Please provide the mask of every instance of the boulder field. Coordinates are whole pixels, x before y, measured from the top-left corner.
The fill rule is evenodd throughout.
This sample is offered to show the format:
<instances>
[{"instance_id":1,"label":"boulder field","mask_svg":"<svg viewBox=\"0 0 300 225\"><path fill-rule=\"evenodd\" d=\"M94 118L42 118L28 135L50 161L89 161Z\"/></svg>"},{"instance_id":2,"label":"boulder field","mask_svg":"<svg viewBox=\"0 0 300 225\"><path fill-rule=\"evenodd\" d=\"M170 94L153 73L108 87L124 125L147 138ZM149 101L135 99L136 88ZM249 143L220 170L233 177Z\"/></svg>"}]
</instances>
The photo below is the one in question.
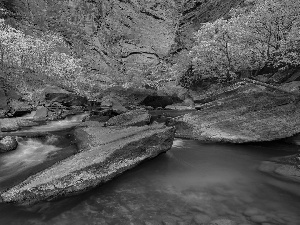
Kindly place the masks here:
<instances>
[{"instance_id":1,"label":"boulder field","mask_svg":"<svg viewBox=\"0 0 300 225\"><path fill-rule=\"evenodd\" d=\"M57 163L49 168L30 177L21 183L7 190L0 195L3 202L12 202L24 204L29 204L44 200L49 200L64 196L74 195L83 192L109 180L123 172L135 166L144 160L154 157L161 153L168 151L172 145L175 133L174 128L158 124L149 126L135 127L119 127L107 128L103 127L98 123L94 123L87 127L83 127L75 129L75 135L80 143L79 147L81 151L79 153Z\"/></svg>"},{"instance_id":2,"label":"boulder field","mask_svg":"<svg viewBox=\"0 0 300 225\"><path fill-rule=\"evenodd\" d=\"M205 104L198 106L200 110L182 116L175 119L176 129L177 127L176 136L204 141L241 143L248 142L270 141L289 137L300 132L300 119L299 96L269 87L253 84L246 83L239 86L235 89L221 95L219 95L217 99Z\"/></svg>"}]
</instances>

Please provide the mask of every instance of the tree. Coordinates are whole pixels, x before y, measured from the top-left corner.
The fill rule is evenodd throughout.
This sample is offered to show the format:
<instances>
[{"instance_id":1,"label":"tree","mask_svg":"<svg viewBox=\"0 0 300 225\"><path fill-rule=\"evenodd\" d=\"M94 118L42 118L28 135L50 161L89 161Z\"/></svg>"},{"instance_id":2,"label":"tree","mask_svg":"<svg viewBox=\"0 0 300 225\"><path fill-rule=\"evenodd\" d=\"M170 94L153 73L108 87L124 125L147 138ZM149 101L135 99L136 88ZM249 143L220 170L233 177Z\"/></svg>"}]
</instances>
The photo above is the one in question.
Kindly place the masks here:
<instances>
[{"instance_id":1,"label":"tree","mask_svg":"<svg viewBox=\"0 0 300 225\"><path fill-rule=\"evenodd\" d=\"M250 1L248 0L245 8L233 10L230 19L226 20L222 18L210 23L207 23L195 34L196 42L190 53L194 67L203 77L226 77L227 79L234 76L238 72L244 70L259 70L268 65L275 67L289 65L293 66L300 65L299 49L300 15L300 1L296 0L274 0Z\"/></svg>"}]
</instances>

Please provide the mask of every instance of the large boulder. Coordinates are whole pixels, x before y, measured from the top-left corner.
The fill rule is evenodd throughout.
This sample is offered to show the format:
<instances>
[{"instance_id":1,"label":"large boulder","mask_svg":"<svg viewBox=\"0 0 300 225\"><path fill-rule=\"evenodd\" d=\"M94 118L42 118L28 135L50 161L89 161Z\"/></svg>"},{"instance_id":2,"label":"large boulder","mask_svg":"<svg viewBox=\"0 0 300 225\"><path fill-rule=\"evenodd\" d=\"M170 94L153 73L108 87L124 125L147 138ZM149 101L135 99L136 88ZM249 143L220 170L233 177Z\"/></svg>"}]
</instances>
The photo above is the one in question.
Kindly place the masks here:
<instances>
[{"instance_id":1,"label":"large boulder","mask_svg":"<svg viewBox=\"0 0 300 225\"><path fill-rule=\"evenodd\" d=\"M248 84L238 88L229 95L206 104L202 105L200 111L195 112L188 114L176 119L177 136L207 141L216 141L240 143L246 142L269 141L289 137L300 132L300 104L296 96L279 90L252 84Z\"/></svg>"},{"instance_id":2,"label":"large boulder","mask_svg":"<svg viewBox=\"0 0 300 225\"><path fill-rule=\"evenodd\" d=\"M137 109L139 110L133 110L111 118L106 122L106 126L141 126L148 125L150 122L151 117L147 111L145 110Z\"/></svg>"},{"instance_id":3,"label":"large boulder","mask_svg":"<svg viewBox=\"0 0 300 225\"><path fill-rule=\"evenodd\" d=\"M16 149L18 145L18 143L15 137L10 136L6 136L1 138L0 139L0 153L2 152L6 152L11 151Z\"/></svg>"},{"instance_id":4,"label":"large boulder","mask_svg":"<svg viewBox=\"0 0 300 225\"><path fill-rule=\"evenodd\" d=\"M83 97L70 92L60 88L51 86L47 86L44 90L45 100L49 102L57 102L65 106L86 106L88 103L88 101L86 97Z\"/></svg>"},{"instance_id":5,"label":"large boulder","mask_svg":"<svg viewBox=\"0 0 300 225\"><path fill-rule=\"evenodd\" d=\"M143 160L155 157L159 154L165 152L171 148L174 137L174 128L158 125L138 127L118 128L105 128L95 125L93 126L76 129L75 135L80 142L80 152L54 165L49 168L30 177L21 183L7 190L0 195L3 202L14 202L26 204L33 203L43 200L49 200L61 197L72 195L86 191L98 185L107 181L142 162Z\"/></svg>"}]
</instances>

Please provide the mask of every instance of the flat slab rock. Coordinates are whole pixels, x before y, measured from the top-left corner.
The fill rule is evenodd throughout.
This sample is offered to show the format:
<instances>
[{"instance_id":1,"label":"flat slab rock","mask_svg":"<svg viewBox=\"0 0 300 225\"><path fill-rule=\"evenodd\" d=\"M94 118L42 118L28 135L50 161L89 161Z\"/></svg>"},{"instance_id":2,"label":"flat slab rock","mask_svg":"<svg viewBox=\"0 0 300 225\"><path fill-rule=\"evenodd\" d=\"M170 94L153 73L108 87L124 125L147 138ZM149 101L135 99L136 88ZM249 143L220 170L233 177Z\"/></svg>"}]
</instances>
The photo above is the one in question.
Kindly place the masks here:
<instances>
[{"instance_id":1,"label":"flat slab rock","mask_svg":"<svg viewBox=\"0 0 300 225\"><path fill-rule=\"evenodd\" d=\"M31 204L43 200L50 200L65 196L81 193L109 180L128 169L132 168L142 161L156 156L161 153L165 152L171 148L174 137L174 128L160 125L152 125L152 126L117 128L104 128L100 126L95 126L84 128L77 128L74 135L79 139L80 143L81 152L62 161L45 170L30 177L21 183L7 190L0 195L3 202L12 202L24 204Z\"/></svg>"},{"instance_id":2,"label":"flat slab rock","mask_svg":"<svg viewBox=\"0 0 300 225\"><path fill-rule=\"evenodd\" d=\"M300 132L300 107L299 98L297 101L297 96L274 90L268 90L268 88L261 86L252 84L243 86L234 91L216 100L204 105L201 110L187 114L176 119L175 124L177 129L176 136L204 141L242 143L246 142L269 141L289 137Z\"/></svg>"}]
</instances>

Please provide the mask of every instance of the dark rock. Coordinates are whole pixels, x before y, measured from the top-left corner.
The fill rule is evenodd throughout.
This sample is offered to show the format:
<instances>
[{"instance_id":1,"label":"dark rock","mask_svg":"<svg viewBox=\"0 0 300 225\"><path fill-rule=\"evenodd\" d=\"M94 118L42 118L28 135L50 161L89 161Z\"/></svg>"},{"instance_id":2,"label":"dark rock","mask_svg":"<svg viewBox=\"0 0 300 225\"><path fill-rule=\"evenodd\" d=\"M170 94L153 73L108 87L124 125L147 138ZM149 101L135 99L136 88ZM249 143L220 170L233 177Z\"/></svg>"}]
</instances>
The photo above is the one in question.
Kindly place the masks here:
<instances>
[{"instance_id":1,"label":"dark rock","mask_svg":"<svg viewBox=\"0 0 300 225\"><path fill-rule=\"evenodd\" d=\"M44 92L45 96L45 100L51 102L57 102L65 106L87 106L88 102L86 97L84 97L74 94L63 89L62 89L55 87L51 87L49 86L45 88Z\"/></svg>"},{"instance_id":2,"label":"dark rock","mask_svg":"<svg viewBox=\"0 0 300 225\"><path fill-rule=\"evenodd\" d=\"M241 143L246 142L269 141L289 137L300 132L300 112L299 103L295 103L295 96L279 90L271 89L257 85L249 84L240 87L233 92L225 97L216 100L202 107L201 111L197 111L183 116L177 119L177 126L176 136L208 141L217 141Z\"/></svg>"},{"instance_id":3,"label":"dark rock","mask_svg":"<svg viewBox=\"0 0 300 225\"><path fill-rule=\"evenodd\" d=\"M182 102L182 101L179 97L165 96L147 96L141 103L141 105L150 106L154 108L158 108L159 107L164 108L169 105Z\"/></svg>"},{"instance_id":4,"label":"dark rock","mask_svg":"<svg viewBox=\"0 0 300 225\"><path fill-rule=\"evenodd\" d=\"M8 108L8 100L6 95L4 89L3 90L0 86L0 109L5 110L9 109Z\"/></svg>"},{"instance_id":5,"label":"dark rock","mask_svg":"<svg viewBox=\"0 0 300 225\"><path fill-rule=\"evenodd\" d=\"M16 202L26 204L34 203L43 200L49 200L76 194L86 191L107 181L129 169L135 166L145 159L153 158L159 154L165 152L171 148L174 137L174 128L169 128L159 125L153 126L117 128L118 129L97 127L78 128L75 133L76 137L80 140L80 146L81 152L64 160L41 172L28 178L21 183L1 193L1 198L3 202Z\"/></svg>"},{"instance_id":6,"label":"dark rock","mask_svg":"<svg viewBox=\"0 0 300 225\"><path fill-rule=\"evenodd\" d=\"M151 117L146 110L135 110L113 117L106 122L106 126L142 126L147 125L150 123L150 119Z\"/></svg>"},{"instance_id":7,"label":"dark rock","mask_svg":"<svg viewBox=\"0 0 300 225\"><path fill-rule=\"evenodd\" d=\"M47 108L43 106L39 106L38 108L37 106L36 112L33 118L34 121L46 121L47 119L48 114L48 110Z\"/></svg>"},{"instance_id":8,"label":"dark rock","mask_svg":"<svg viewBox=\"0 0 300 225\"><path fill-rule=\"evenodd\" d=\"M0 138L0 152L6 152L11 151L16 149L18 145L18 143L15 137L10 136L7 136Z\"/></svg>"}]
</instances>

